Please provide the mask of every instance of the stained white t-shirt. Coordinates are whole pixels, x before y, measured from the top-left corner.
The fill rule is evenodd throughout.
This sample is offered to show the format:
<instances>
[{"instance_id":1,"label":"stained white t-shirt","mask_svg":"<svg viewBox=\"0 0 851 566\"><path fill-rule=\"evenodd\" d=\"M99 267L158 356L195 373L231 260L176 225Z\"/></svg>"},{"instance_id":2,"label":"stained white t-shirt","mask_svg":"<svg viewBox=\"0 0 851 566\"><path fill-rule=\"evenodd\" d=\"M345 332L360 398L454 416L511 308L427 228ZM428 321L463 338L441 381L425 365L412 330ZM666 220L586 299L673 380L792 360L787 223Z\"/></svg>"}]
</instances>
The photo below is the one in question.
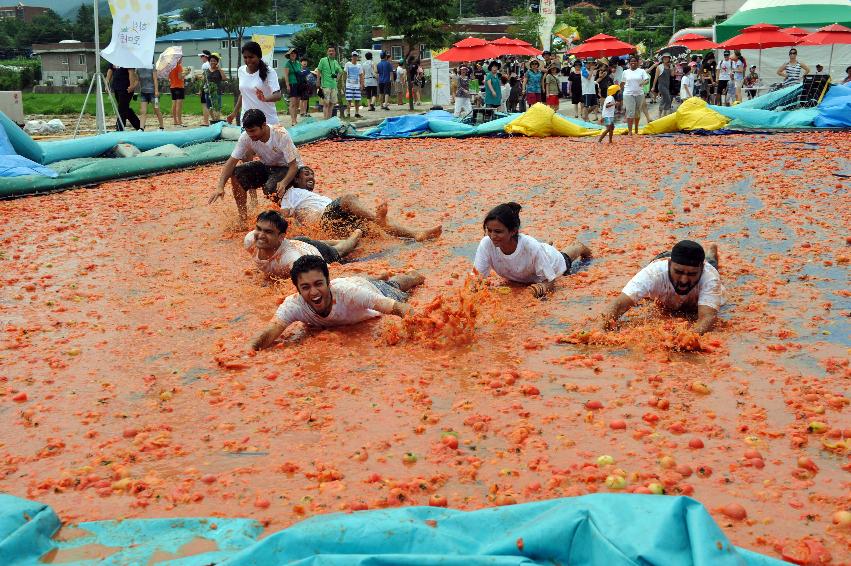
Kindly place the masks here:
<instances>
[{"instance_id":1,"label":"stained white t-shirt","mask_svg":"<svg viewBox=\"0 0 851 566\"><path fill-rule=\"evenodd\" d=\"M512 282L525 283L536 283L554 280L565 273L567 267L564 256L552 246L538 241L534 238L523 234L519 234L517 248L512 254L506 255L486 236L480 241L474 261L474 267L483 278L492 270L502 277Z\"/></svg>"},{"instance_id":2,"label":"stained white t-shirt","mask_svg":"<svg viewBox=\"0 0 851 566\"><path fill-rule=\"evenodd\" d=\"M366 60L361 65L364 75L364 86L378 86L378 79L377 70L375 65L371 60Z\"/></svg>"},{"instance_id":3,"label":"stained white t-shirt","mask_svg":"<svg viewBox=\"0 0 851 566\"><path fill-rule=\"evenodd\" d=\"M589 77L582 76L581 81L582 95L593 95L597 93L596 72L589 72Z\"/></svg>"},{"instance_id":4,"label":"stained white t-shirt","mask_svg":"<svg viewBox=\"0 0 851 566\"><path fill-rule=\"evenodd\" d=\"M267 123L271 125L279 122L276 112L275 102L260 101L257 97L255 89L261 89L265 97L269 97L275 92L280 90L279 80L276 71L270 67L265 81L261 80L259 68L255 73L249 73L246 66L244 65L238 68L239 89L242 100L242 116L248 109L260 109L266 117Z\"/></svg>"},{"instance_id":5,"label":"stained white t-shirt","mask_svg":"<svg viewBox=\"0 0 851 566\"><path fill-rule=\"evenodd\" d=\"M725 295L726 290L720 279L718 271L708 263L704 262L703 273L697 285L686 295L677 294L669 278L668 272L669 258L663 258L652 262L641 270L627 283L622 292L630 297L633 301L638 302L646 298L652 299L668 309L677 310L684 308L695 308L699 306L707 306L717 310L726 303Z\"/></svg>"},{"instance_id":6,"label":"stained white t-shirt","mask_svg":"<svg viewBox=\"0 0 851 566\"><path fill-rule=\"evenodd\" d=\"M306 255L322 256L319 250L308 243L297 240L290 240L284 239L279 247L269 259L264 260L259 258L258 251L255 247L255 232L251 231L244 237L244 247L251 255L256 267L261 272L283 278L289 277L293 263L299 258Z\"/></svg>"},{"instance_id":7,"label":"stained white t-shirt","mask_svg":"<svg viewBox=\"0 0 851 566\"><path fill-rule=\"evenodd\" d=\"M303 165L300 155L287 131L283 126L278 124L270 126L270 135L268 141L253 141L245 131L240 135L230 157L246 161L251 159L255 154L266 166L287 166L294 159L299 167Z\"/></svg>"},{"instance_id":8,"label":"stained white t-shirt","mask_svg":"<svg viewBox=\"0 0 851 566\"><path fill-rule=\"evenodd\" d=\"M744 77L744 64L741 60L731 61L731 80L742 81Z\"/></svg>"},{"instance_id":9,"label":"stained white t-shirt","mask_svg":"<svg viewBox=\"0 0 851 566\"><path fill-rule=\"evenodd\" d=\"M609 117L614 119L616 107L615 100L614 96L609 95L611 96L607 96L603 104L602 115L603 118ZM608 104L611 103L611 106Z\"/></svg>"},{"instance_id":10,"label":"stained white t-shirt","mask_svg":"<svg viewBox=\"0 0 851 566\"><path fill-rule=\"evenodd\" d=\"M316 224L320 219L325 209L332 201L330 198L301 188L291 187L285 193L280 204L282 210L282 214L287 217L294 216L302 224Z\"/></svg>"},{"instance_id":11,"label":"stained white t-shirt","mask_svg":"<svg viewBox=\"0 0 851 566\"><path fill-rule=\"evenodd\" d=\"M644 95L643 87L641 85L642 82L650 78L646 71L640 68L634 69L628 69L624 70L621 79L624 84L624 89L623 94L627 96L633 96Z\"/></svg>"},{"instance_id":12,"label":"stained white t-shirt","mask_svg":"<svg viewBox=\"0 0 851 566\"><path fill-rule=\"evenodd\" d=\"M300 321L308 325L320 327L329 327L353 324L382 315L374 308L381 302L387 300L372 283L362 277L349 277L337 278L330 281L330 287L332 298L332 307L328 316L320 317L298 293L288 296L276 311L274 318L285 327L296 321Z\"/></svg>"}]
</instances>

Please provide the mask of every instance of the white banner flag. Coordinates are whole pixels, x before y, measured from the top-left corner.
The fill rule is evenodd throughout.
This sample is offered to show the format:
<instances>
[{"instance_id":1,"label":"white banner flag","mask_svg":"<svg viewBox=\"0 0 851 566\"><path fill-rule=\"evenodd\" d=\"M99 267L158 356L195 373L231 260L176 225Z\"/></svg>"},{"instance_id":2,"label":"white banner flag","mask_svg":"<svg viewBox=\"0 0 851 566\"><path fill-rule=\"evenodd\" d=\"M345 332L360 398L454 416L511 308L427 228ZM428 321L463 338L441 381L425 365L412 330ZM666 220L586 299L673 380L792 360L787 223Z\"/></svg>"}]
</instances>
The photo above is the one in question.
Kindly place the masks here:
<instances>
[{"instance_id":1,"label":"white banner flag","mask_svg":"<svg viewBox=\"0 0 851 566\"><path fill-rule=\"evenodd\" d=\"M435 56L443 51L432 51L431 66L431 93L433 106L448 106L450 103L450 84L449 63L435 59Z\"/></svg>"},{"instance_id":2,"label":"white banner flag","mask_svg":"<svg viewBox=\"0 0 851 566\"><path fill-rule=\"evenodd\" d=\"M551 50L551 32L556 20L556 11L555 0L540 0L539 12L542 18L538 31L541 40L542 50L547 51Z\"/></svg>"},{"instance_id":3,"label":"white banner flag","mask_svg":"<svg viewBox=\"0 0 851 566\"><path fill-rule=\"evenodd\" d=\"M115 66L130 68L151 68L155 46L158 17L158 0L109 0L109 7L113 18L112 37L111 41L107 48L102 51L101 55Z\"/></svg>"}]
</instances>

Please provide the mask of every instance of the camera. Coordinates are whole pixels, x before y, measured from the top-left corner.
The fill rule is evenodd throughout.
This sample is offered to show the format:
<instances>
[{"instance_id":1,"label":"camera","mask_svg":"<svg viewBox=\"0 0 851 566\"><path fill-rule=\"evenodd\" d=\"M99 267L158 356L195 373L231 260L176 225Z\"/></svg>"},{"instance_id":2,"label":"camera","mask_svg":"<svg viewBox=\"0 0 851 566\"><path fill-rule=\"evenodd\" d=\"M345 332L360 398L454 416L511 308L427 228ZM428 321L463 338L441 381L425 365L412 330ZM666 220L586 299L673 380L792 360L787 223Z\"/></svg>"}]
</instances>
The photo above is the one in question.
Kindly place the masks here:
<instances>
[{"instance_id":1,"label":"camera","mask_svg":"<svg viewBox=\"0 0 851 566\"><path fill-rule=\"evenodd\" d=\"M337 72L333 72L331 76L332 79L336 80L338 76L338 74Z\"/></svg>"}]
</instances>

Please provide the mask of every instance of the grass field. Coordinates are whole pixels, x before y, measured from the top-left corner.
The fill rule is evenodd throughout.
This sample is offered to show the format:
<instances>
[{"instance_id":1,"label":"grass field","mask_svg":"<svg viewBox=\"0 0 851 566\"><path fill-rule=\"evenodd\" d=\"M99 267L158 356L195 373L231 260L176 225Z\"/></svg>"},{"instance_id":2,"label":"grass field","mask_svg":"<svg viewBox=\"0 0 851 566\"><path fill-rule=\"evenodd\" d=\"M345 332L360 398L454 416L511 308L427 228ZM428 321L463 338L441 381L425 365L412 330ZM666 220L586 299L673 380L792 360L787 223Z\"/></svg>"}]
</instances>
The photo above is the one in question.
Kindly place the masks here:
<instances>
[{"instance_id":1,"label":"grass field","mask_svg":"<svg viewBox=\"0 0 851 566\"><path fill-rule=\"evenodd\" d=\"M86 97L85 94L40 94L24 92L23 97L24 115L57 115L78 114L82 108ZM202 115L202 110L199 95L188 95L184 101L183 114L188 115ZM171 115L171 98L169 94L163 94L160 98L160 106L164 115ZM232 111L235 98L231 95L223 95L223 110L225 114ZM86 105L86 114L95 115L95 96L91 95ZM287 102L282 100L277 103L278 113L287 113ZM109 101L104 99L106 115L116 115ZM138 111L140 102L136 100L130 104L134 110ZM311 108L315 107L318 98L314 96L310 100ZM428 102L431 98L424 92L423 101Z\"/></svg>"}]
</instances>

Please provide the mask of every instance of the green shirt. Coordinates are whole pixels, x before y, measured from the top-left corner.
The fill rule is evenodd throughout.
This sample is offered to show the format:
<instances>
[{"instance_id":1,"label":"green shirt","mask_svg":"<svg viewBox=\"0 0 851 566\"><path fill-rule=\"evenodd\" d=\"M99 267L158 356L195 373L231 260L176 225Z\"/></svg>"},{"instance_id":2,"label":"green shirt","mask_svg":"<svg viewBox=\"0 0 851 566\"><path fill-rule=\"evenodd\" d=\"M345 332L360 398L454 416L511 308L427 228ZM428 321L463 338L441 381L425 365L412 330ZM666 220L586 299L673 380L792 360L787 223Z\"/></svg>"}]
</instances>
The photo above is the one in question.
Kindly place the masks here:
<instances>
[{"instance_id":1,"label":"green shirt","mask_svg":"<svg viewBox=\"0 0 851 566\"><path fill-rule=\"evenodd\" d=\"M322 58L319 62L317 69L320 75L320 84L321 88L333 89L337 88L337 80L333 76L335 73L338 77L342 74L343 70L339 63L336 59L329 59L327 56Z\"/></svg>"},{"instance_id":2,"label":"green shirt","mask_svg":"<svg viewBox=\"0 0 851 566\"><path fill-rule=\"evenodd\" d=\"M501 105L501 81L499 76L500 75L488 72L485 78L485 86L484 103L490 105ZM492 87L495 92L493 95L488 87L488 86Z\"/></svg>"},{"instance_id":3,"label":"green shirt","mask_svg":"<svg viewBox=\"0 0 851 566\"><path fill-rule=\"evenodd\" d=\"M298 84L298 76L301 69L300 63L288 59L286 64L288 75L288 79L290 86L294 86Z\"/></svg>"}]
</instances>

